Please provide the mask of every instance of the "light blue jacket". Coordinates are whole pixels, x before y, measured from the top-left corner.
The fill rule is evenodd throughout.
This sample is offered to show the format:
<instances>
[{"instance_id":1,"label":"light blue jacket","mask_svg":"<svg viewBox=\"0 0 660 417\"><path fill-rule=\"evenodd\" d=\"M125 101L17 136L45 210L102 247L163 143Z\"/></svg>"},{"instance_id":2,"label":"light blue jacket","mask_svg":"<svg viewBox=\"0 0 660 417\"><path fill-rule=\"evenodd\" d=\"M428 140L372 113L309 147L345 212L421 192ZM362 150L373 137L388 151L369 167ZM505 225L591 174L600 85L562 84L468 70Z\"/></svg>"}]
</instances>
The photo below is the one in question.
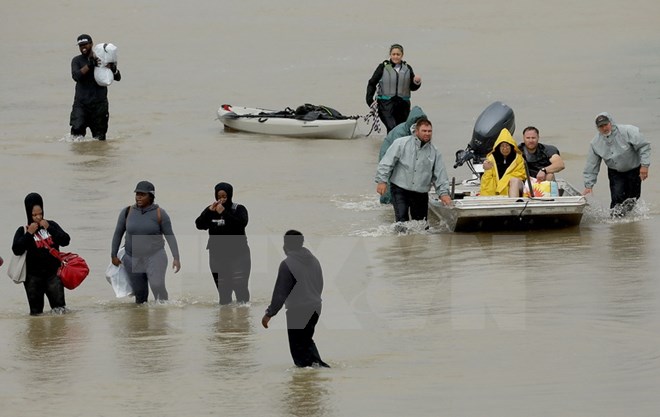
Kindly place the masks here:
<instances>
[{"instance_id":1,"label":"light blue jacket","mask_svg":"<svg viewBox=\"0 0 660 417\"><path fill-rule=\"evenodd\" d=\"M434 145L430 142L421 147L422 143L415 135L411 135L396 139L389 148L379 163L375 180L378 184L390 182L404 189L420 193L430 191L432 184L438 195L449 195L449 181L441 154Z\"/></svg>"},{"instance_id":2,"label":"light blue jacket","mask_svg":"<svg viewBox=\"0 0 660 417\"><path fill-rule=\"evenodd\" d=\"M585 188L592 188L596 183L598 174L600 169L601 161L604 161L607 167L620 172L629 171L640 166L650 166L650 159L651 145L642 135L637 126L616 124L608 113L604 112L599 114L608 117L612 125L612 130L609 136L603 135L599 132L590 143L583 175Z\"/></svg>"}]
</instances>

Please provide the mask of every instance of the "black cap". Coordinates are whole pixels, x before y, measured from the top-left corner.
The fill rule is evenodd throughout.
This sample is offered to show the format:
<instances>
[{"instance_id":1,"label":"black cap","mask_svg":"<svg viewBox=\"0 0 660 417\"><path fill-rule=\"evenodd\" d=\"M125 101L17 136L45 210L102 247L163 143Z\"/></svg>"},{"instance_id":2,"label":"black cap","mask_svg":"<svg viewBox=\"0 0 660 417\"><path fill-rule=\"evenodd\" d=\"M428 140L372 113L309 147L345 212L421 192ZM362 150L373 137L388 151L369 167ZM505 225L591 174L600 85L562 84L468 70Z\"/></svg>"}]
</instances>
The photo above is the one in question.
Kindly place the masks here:
<instances>
[{"instance_id":1,"label":"black cap","mask_svg":"<svg viewBox=\"0 0 660 417\"><path fill-rule=\"evenodd\" d=\"M149 193L155 196L155 188L153 184L151 182L147 181L140 181L136 186L134 192L138 192Z\"/></svg>"},{"instance_id":2,"label":"black cap","mask_svg":"<svg viewBox=\"0 0 660 417\"><path fill-rule=\"evenodd\" d=\"M600 127L610 123L610 119L606 116L604 115L600 115L596 118L595 122L597 127Z\"/></svg>"},{"instance_id":3,"label":"black cap","mask_svg":"<svg viewBox=\"0 0 660 417\"><path fill-rule=\"evenodd\" d=\"M77 39L77 44L80 45L91 43L92 43L92 39L90 35L86 34L81 34Z\"/></svg>"}]
</instances>

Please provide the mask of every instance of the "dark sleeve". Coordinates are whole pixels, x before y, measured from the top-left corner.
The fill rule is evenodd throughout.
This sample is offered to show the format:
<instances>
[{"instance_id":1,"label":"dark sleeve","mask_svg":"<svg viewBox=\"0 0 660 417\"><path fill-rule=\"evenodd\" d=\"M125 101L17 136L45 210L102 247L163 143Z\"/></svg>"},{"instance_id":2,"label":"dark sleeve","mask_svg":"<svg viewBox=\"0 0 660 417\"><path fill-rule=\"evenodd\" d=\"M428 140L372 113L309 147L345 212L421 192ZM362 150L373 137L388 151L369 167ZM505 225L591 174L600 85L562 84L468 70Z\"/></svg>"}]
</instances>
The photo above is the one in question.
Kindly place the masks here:
<instances>
[{"instance_id":1,"label":"dark sleeve","mask_svg":"<svg viewBox=\"0 0 660 417\"><path fill-rule=\"evenodd\" d=\"M384 64L382 63L377 67L372 76L368 82L366 93L366 102L368 106L372 106L371 105L375 99L374 96L376 92L378 84L382 77L384 69Z\"/></svg>"},{"instance_id":2,"label":"dark sleeve","mask_svg":"<svg viewBox=\"0 0 660 417\"><path fill-rule=\"evenodd\" d=\"M231 225L237 225L242 228L246 227L248 223L248 212L246 208L242 205L238 205L235 211L230 209L224 211L226 212L224 217L226 222Z\"/></svg>"},{"instance_id":3,"label":"dark sleeve","mask_svg":"<svg viewBox=\"0 0 660 417\"><path fill-rule=\"evenodd\" d=\"M167 242L170 248L172 255L175 260L180 260L178 245L176 238L173 231L171 220L169 216L165 210L161 208L162 220L161 231Z\"/></svg>"},{"instance_id":4,"label":"dark sleeve","mask_svg":"<svg viewBox=\"0 0 660 417\"><path fill-rule=\"evenodd\" d=\"M116 227L113 236L111 250L111 257L116 257L124 234L126 230L126 220L128 207L127 207L120 211L117 221Z\"/></svg>"},{"instance_id":5,"label":"dark sleeve","mask_svg":"<svg viewBox=\"0 0 660 417\"><path fill-rule=\"evenodd\" d=\"M15 234L12 246L12 251L14 255L19 256L26 252L30 248L35 246L33 235L27 233L23 226L19 227Z\"/></svg>"},{"instance_id":6,"label":"dark sleeve","mask_svg":"<svg viewBox=\"0 0 660 417\"><path fill-rule=\"evenodd\" d=\"M415 74L413 69L409 64L408 66L410 73L410 90L412 91L416 91L421 87L421 83L419 84L415 84L414 82Z\"/></svg>"},{"instance_id":7,"label":"dark sleeve","mask_svg":"<svg viewBox=\"0 0 660 417\"><path fill-rule=\"evenodd\" d=\"M199 230L208 230L212 223L213 215L213 211L206 207L195 221L196 228Z\"/></svg>"},{"instance_id":8,"label":"dark sleeve","mask_svg":"<svg viewBox=\"0 0 660 417\"><path fill-rule=\"evenodd\" d=\"M71 64L72 77L74 81L78 82L82 79L83 75L81 72L81 68L86 65L87 65L87 61L85 61L81 60L79 56L77 56L72 59ZM84 62L82 66L81 62Z\"/></svg>"},{"instance_id":9,"label":"dark sleeve","mask_svg":"<svg viewBox=\"0 0 660 417\"><path fill-rule=\"evenodd\" d=\"M52 237L55 244L62 247L69 245L70 241L70 236L55 222L51 220L48 220L49 225L48 232Z\"/></svg>"},{"instance_id":10,"label":"dark sleeve","mask_svg":"<svg viewBox=\"0 0 660 417\"><path fill-rule=\"evenodd\" d=\"M292 274L285 261L282 261L279 267L278 275L273 292L271 302L266 311L267 316L271 317L277 314L284 304L288 296L291 292L296 282Z\"/></svg>"}]
</instances>

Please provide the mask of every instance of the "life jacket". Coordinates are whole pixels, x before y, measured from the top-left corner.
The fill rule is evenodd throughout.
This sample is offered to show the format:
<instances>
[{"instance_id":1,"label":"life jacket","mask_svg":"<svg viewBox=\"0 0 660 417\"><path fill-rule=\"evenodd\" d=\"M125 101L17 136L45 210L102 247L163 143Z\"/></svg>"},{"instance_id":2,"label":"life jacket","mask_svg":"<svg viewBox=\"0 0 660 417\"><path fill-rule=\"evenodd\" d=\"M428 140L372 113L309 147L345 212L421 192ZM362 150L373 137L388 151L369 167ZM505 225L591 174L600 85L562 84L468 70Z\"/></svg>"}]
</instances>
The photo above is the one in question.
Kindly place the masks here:
<instances>
[{"instance_id":1,"label":"life jacket","mask_svg":"<svg viewBox=\"0 0 660 417\"><path fill-rule=\"evenodd\" d=\"M410 100L411 94L410 88L411 78L411 72L405 61L401 62L401 68L397 72L389 59L383 62L384 65L383 74L379 83L379 94L377 98L383 100L388 100L393 97L397 96L405 100Z\"/></svg>"}]
</instances>

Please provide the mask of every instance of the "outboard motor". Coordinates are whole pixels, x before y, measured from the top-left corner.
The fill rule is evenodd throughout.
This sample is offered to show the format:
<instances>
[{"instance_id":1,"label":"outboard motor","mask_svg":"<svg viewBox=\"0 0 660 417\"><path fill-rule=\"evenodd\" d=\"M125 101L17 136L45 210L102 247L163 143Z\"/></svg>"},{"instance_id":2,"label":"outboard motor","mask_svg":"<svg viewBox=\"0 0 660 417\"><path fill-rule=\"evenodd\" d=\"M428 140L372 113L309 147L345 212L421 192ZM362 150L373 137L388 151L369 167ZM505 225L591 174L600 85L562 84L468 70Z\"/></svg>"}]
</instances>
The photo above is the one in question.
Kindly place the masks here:
<instances>
[{"instance_id":1,"label":"outboard motor","mask_svg":"<svg viewBox=\"0 0 660 417\"><path fill-rule=\"evenodd\" d=\"M474 160L478 163L481 163L492 149L494 144L502 129L505 128L513 135L515 128L515 118L513 110L508 106L500 101L496 101L488 106L479 116L476 121L474 126L472 138L465 150L460 150L456 152L456 161L454 168L461 166L465 163Z\"/></svg>"},{"instance_id":2,"label":"outboard motor","mask_svg":"<svg viewBox=\"0 0 660 417\"><path fill-rule=\"evenodd\" d=\"M467 146L474 152L476 157L483 159L492 149L494 144L502 129L505 128L513 135L515 128L515 118L513 110L504 103L497 101L488 106L480 115L477 119L474 126L472 139Z\"/></svg>"}]
</instances>

